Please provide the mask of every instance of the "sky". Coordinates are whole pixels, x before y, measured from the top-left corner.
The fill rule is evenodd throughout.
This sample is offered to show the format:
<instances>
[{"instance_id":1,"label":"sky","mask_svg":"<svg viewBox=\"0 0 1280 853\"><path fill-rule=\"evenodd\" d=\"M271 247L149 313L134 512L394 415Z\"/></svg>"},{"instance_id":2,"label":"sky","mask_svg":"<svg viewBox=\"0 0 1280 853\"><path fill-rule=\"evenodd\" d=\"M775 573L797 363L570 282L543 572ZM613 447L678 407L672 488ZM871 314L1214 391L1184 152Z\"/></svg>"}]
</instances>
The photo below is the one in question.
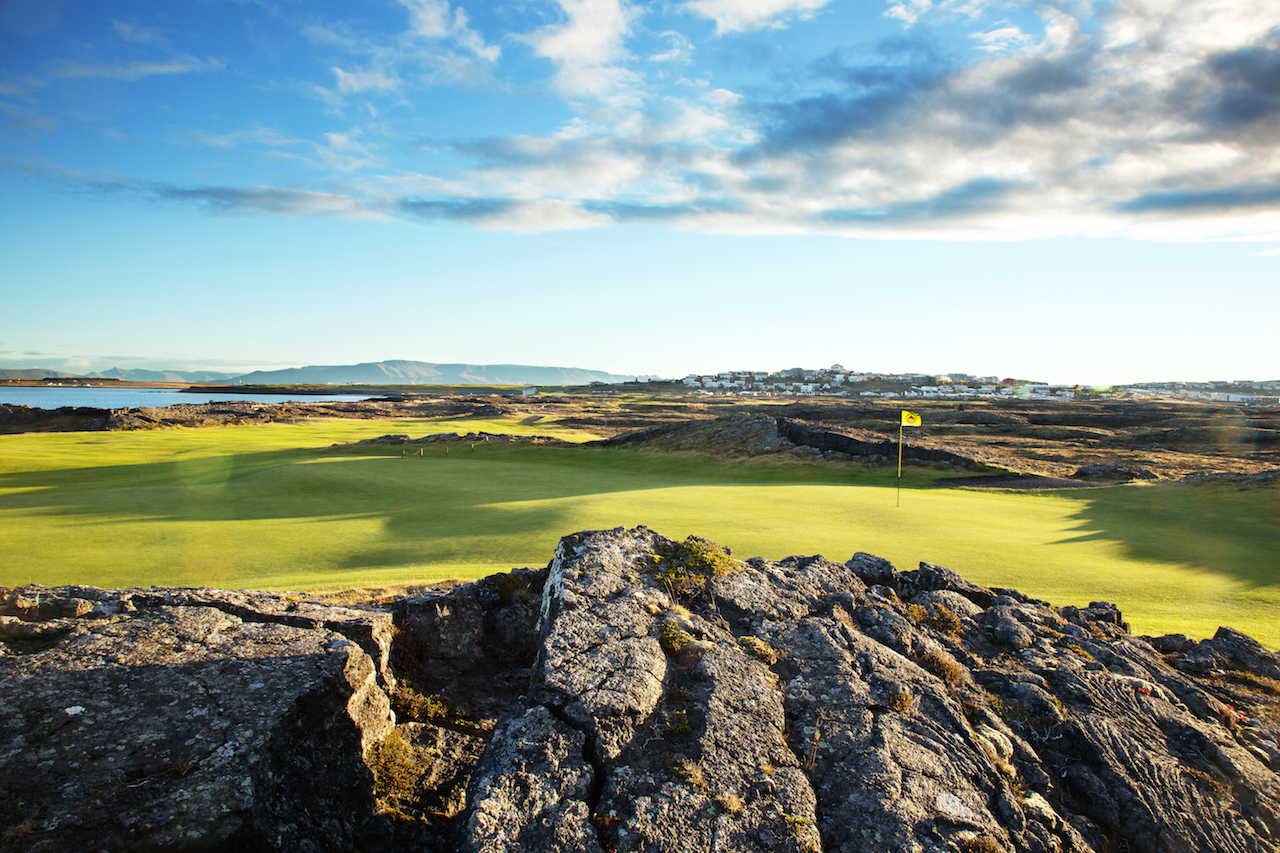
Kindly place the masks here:
<instances>
[{"instance_id":1,"label":"sky","mask_svg":"<svg viewBox=\"0 0 1280 853\"><path fill-rule=\"evenodd\" d=\"M958 372L1076 383L1280 378L1280 17L1272 0L677 0L644 3L621 0L370 0L360 3L288 0L0 0L0 368L41 367L83 372L116 366L230 370L387 360L553 365L657 375L830 366L881 372Z\"/></svg>"}]
</instances>

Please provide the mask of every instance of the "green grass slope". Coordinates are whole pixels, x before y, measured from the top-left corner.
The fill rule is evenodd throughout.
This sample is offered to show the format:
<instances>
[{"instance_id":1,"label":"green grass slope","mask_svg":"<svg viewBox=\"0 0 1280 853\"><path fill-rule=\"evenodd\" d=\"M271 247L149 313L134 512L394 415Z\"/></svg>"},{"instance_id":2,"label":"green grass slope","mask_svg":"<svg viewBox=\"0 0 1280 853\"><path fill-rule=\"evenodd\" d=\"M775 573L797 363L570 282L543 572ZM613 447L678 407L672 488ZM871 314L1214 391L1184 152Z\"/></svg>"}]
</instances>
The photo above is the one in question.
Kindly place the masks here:
<instances>
[{"instance_id":1,"label":"green grass slope","mask_svg":"<svg viewBox=\"0 0 1280 853\"><path fill-rule=\"evenodd\" d=\"M1014 587L1062 606L1102 599L1118 603L1137 632L1179 631L1202 637L1227 623L1276 648L1280 640L1280 492L1161 484L1044 493L975 491L931 487L937 471L907 469L900 507L895 507L894 472L814 464L737 464L620 449L577 449L488 444L426 447L425 456L400 459L399 447L330 447L390 432L417 434L472 430L556 434L554 423L321 420L307 423L128 433L0 436L0 584L197 585L318 591L461 578L546 562L559 536L579 530L643 523L673 538L696 533L730 546L738 557L820 553L841 561L857 550L880 554L905 570L924 560L948 566L983 584Z\"/></svg>"}]
</instances>

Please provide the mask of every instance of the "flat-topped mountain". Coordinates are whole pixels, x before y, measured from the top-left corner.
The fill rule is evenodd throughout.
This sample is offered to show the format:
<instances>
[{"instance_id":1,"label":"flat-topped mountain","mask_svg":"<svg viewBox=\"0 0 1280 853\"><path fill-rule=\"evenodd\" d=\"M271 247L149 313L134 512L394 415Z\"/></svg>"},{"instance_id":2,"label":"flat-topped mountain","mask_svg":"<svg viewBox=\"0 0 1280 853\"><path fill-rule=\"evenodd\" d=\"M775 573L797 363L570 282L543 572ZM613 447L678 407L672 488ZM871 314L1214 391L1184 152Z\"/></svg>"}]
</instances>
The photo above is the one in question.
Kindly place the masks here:
<instances>
[{"instance_id":1,"label":"flat-topped mountain","mask_svg":"<svg viewBox=\"0 0 1280 853\"><path fill-rule=\"evenodd\" d=\"M1054 607L1013 590L986 588L934 564L903 572L866 553L839 564L817 556L739 561L705 539L673 541L641 526L562 538L549 565L363 606L332 606L291 595L188 589L25 588L0 591L0 851L265 850L590 851L1020 851L1276 851L1280 840L1280 657L1227 627L1208 640L1133 636L1115 605Z\"/></svg>"},{"instance_id":2,"label":"flat-topped mountain","mask_svg":"<svg viewBox=\"0 0 1280 853\"><path fill-rule=\"evenodd\" d=\"M628 381L636 377L570 367L551 367L505 364L487 365L453 363L445 364L400 360L333 366L310 366L269 371L255 371L229 380L234 384L259 384L280 385L303 384L366 384L370 385L405 384L452 385L459 384L502 385L585 385L595 381L610 383Z\"/></svg>"}]
</instances>

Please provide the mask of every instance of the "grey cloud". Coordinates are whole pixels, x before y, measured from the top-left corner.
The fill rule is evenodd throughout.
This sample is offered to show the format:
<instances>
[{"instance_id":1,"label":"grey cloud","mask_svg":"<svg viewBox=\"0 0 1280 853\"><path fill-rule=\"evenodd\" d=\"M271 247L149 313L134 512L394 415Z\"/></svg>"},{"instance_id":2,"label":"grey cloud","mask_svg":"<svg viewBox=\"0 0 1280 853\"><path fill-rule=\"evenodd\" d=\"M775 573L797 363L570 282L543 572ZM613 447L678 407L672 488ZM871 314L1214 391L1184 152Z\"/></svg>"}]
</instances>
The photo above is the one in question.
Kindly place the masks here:
<instances>
[{"instance_id":1,"label":"grey cloud","mask_svg":"<svg viewBox=\"0 0 1280 853\"><path fill-rule=\"evenodd\" d=\"M757 112L766 127L766 146L773 148L805 147L830 145L842 139L869 135L907 115L921 103L924 95L941 85L950 71L948 64L925 38L897 38L881 42L878 48L883 62L854 63L839 54L830 54L814 62L808 71L814 81L836 85L838 90L787 102L783 101L757 107Z\"/></svg>"},{"instance_id":2,"label":"grey cloud","mask_svg":"<svg viewBox=\"0 0 1280 853\"><path fill-rule=\"evenodd\" d=\"M362 200L350 196L288 188L262 187L206 187L186 188L160 184L145 183L137 186L157 199L198 204L210 212L225 215L244 215L258 213L283 215L338 214L359 212L364 206Z\"/></svg>"},{"instance_id":3,"label":"grey cloud","mask_svg":"<svg viewBox=\"0 0 1280 853\"><path fill-rule=\"evenodd\" d=\"M926 220L943 220L998 209L1005 200L1017 187L1014 183L988 178L982 178L943 191L927 198L902 202L879 208L829 210L818 218L829 223L854 223L862 225L899 225Z\"/></svg>"},{"instance_id":4,"label":"grey cloud","mask_svg":"<svg viewBox=\"0 0 1280 853\"><path fill-rule=\"evenodd\" d=\"M25 111L11 109L8 105L0 104L0 109L10 115L14 120L0 125L5 130L17 134L21 134L29 138L35 138L39 132L50 133L56 131L60 123L58 119L53 117L35 115Z\"/></svg>"},{"instance_id":5,"label":"grey cloud","mask_svg":"<svg viewBox=\"0 0 1280 853\"><path fill-rule=\"evenodd\" d=\"M913 107L920 90L909 86L902 86L851 96L830 94L776 106L771 109L775 119L767 134L768 149L807 148L812 146L825 147L847 139L872 135L895 119L901 117Z\"/></svg>"},{"instance_id":6,"label":"grey cloud","mask_svg":"<svg viewBox=\"0 0 1280 853\"><path fill-rule=\"evenodd\" d=\"M1209 111L1210 120L1230 128L1267 121L1280 114L1280 38L1274 37L1263 44L1254 45L1218 55L1209 62L1209 67L1222 86Z\"/></svg>"},{"instance_id":7,"label":"grey cloud","mask_svg":"<svg viewBox=\"0 0 1280 853\"><path fill-rule=\"evenodd\" d=\"M744 203L730 199L706 199L696 203L682 204L660 204L614 201L615 200L589 200L582 202L582 208L588 212L604 214L619 222L663 222L718 213L747 213Z\"/></svg>"},{"instance_id":8,"label":"grey cloud","mask_svg":"<svg viewBox=\"0 0 1280 853\"><path fill-rule=\"evenodd\" d=\"M0 156L0 164L34 177L52 181L62 185L72 192L108 197L116 196L139 198L152 201L194 204L215 215L241 216L259 214L292 216L313 215L348 215L379 212L377 203L359 196L284 187L257 186L249 187L219 186L187 187L158 182L125 179L109 180L73 170L36 163L24 163Z\"/></svg>"},{"instance_id":9,"label":"grey cloud","mask_svg":"<svg viewBox=\"0 0 1280 853\"><path fill-rule=\"evenodd\" d=\"M477 198L473 199L401 199L392 206L396 212L416 219L462 221L482 221L511 211L518 206L518 202L509 199L491 198Z\"/></svg>"},{"instance_id":10,"label":"grey cloud","mask_svg":"<svg viewBox=\"0 0 1280 853\"><path fill-rule=\"evenodd\" d=\"M814 78L840 83L838 91L770 105L763 112L767 128L766 147L776 149L828 147L851 139L870 139L889 134L929 133L940 116L962 115L965 124L947 128L947 133L966 145L983 144L1017 126L1052 124L1086 111L1096 52L1085 47L1057 57L1030 56L1010 65L986 85L974 88L966 78L969 68L953 66L923 41L896 40L891 58L904 61L845 65L839 57L827 56L813 67Z\"/></svg>"},{"instance_id":11,"label":"grey cloud","mask_svg":"<svg viewBox=\"0 0 1280 853\"><path fill-rule=\"evenodd\" d=\"M529 144L531 140L503 137L491 137L453 143L429 142L425 144L429 147L447 147L460 154L493 165L530 165L547 163L548 156L563 157L568 156L568 150L576 146L570 141L562 141L553 146L541 145L536 149Z\"/></svg>"},{"instance_id":12,"label":"grey cloud","mask_svg":"<svg viewBox=\"0 0 1280 853\"><path fill-rule=\"evenodd\" d=\"M1196 211L1229 211L1274 206L1280 203L1280 185L1260 187L1255 185L1244 185L1199 191L1172 191L1145 194L1115 206L1116 211L1130 213Z\"/></svg>"},{"instance_id":13,"label":"grey cloud","mask_svg":"<svg viewBox=\"0 0 1280 853\"><path fill-rule=\"evenodd\" d=\"M1058 58L1034 58L1023 63L1012 72L999 78L992 88L992 94L1007 93L1005 98L992 97L993 101L1001 101L1007 104L1029 107L1036 99L1070 93L1074 90L1084 91L1088 86L1095 72L1091 66L1096 55L1091 51L1082 51L1078 53Z\"/></svg>"}]
</instances>

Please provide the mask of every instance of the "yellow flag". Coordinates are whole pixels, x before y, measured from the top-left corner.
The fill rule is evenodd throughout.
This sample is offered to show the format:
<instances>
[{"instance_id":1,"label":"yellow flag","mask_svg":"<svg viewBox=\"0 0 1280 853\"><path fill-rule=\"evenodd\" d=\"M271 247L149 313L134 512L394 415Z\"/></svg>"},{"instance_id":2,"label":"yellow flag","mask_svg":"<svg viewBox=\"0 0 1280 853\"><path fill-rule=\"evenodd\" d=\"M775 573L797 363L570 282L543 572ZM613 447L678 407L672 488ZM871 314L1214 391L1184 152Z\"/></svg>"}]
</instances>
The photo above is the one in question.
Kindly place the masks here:
<instances>
[{"instance_id":1,"label":"yellow flag","mask_svg":"<svg viewBox=\"0 0 1280 853\"><path fill-rule=\"evenodd\" d=\"M901 425L906 426L921 426L921 417L919 414L903 410L901 413Z\"/></svg>"}]
</instances>

